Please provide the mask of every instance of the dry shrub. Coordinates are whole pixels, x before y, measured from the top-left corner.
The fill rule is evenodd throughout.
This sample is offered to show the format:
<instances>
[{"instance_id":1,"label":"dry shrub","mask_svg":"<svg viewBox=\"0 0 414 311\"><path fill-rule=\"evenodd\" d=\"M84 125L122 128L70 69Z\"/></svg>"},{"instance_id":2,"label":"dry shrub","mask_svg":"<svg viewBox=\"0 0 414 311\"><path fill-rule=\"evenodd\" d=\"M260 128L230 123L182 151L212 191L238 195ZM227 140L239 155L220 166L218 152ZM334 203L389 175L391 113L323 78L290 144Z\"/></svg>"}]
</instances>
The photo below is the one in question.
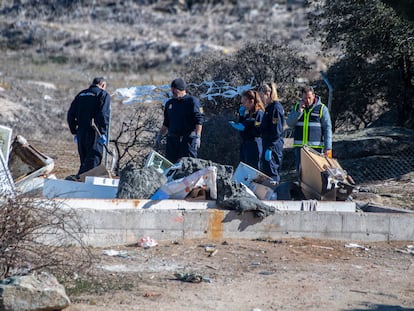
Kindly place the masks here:
<instances>
[{"instance_id":1,"label":"dry shrub","mask_svg":"<svg viewBox=\"0 0 414 311\"><path fill-rule=\"evenodd\" d=\"M91 266L94 260L89 248L81 239L84 232L80 220L74 210L64 207L62 202L47 200L40 201L35 199L21 198L3 199L0 204L0 278L33 272L46 270L50 272L68 275L74 272L80 272Z\"/></svg>"},{"instance_id":2,"label":"dry shrub","mask_svg":"<svg viewBox=\"0 0 414 311\"><path fill-rule=\"evenodd\" d=\"M162 110L152 104L149 105L141 104L136 107L133 113L127 115L120 123L120 127L112 131L113 133L111 142L115 147L117 155L117 161L114 170L117 176L122 168L131 163L135 164L139 167L142 167L151 148L154 148L155 144L155 138L161 126L163 117Z\"/></svg>"}]
</instances>

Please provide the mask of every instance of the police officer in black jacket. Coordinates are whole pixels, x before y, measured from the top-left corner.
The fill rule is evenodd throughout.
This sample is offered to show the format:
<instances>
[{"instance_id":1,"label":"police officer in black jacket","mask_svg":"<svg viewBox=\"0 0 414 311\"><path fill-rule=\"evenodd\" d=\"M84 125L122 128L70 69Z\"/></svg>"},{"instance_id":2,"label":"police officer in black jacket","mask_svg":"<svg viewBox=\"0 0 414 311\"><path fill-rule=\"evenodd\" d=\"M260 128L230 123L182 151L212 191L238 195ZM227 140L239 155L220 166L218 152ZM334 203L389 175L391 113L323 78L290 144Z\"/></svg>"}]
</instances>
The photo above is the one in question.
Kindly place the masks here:
<instances>
[{"instance_id":1,"label":"police officer in black jacket","mask_svg":"<svg viewBox=\"0 0 414 311\"><path fill-rule=\"evenodd\" d=\"M80 161L80 167L76 177L79 178L79 175L101 164L103 153L103 145L107 143L107 134L110 118L110 96L106 91L106 80L102 77L98 77L93 79L92 85L87 89L80 92L74 99L67 114L67 121L71 132L74 136L74 141L77 142Z\"/></svg>"},{"instance_id":2,"label":"police officer in black jacket","mask_svg":"<svg viewBox=\"0 0 414 311\"><path fill-rule=\"evenodd\" d=\"M166 102L164 109L164 119L162 127L157 136L157 145L159 145L163 136L167 134L166 158L174 164L182 157L192 157L197 158L197 151L200 146L201 140L202 125L204 120L204 116L200 107L200 103L198 99L186 93L186 84L183 79L177 78L171 82L171 90L173 97Z\"/></svg>"}]
</instances>

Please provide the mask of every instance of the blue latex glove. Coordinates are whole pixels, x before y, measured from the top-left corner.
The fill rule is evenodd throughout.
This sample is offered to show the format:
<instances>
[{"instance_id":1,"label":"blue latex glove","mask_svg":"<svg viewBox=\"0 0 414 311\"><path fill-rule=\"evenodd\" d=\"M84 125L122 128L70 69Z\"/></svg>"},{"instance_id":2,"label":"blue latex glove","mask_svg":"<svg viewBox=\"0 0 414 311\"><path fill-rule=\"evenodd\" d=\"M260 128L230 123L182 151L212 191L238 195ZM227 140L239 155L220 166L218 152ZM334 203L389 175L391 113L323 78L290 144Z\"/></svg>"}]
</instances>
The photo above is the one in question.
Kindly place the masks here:
<instances>
[{"instance_id":1,"label":"blue latex glove","mask_svg":"<svg viewBox=\"0 0 414 311\"><path fill-rule=\"evenodd\" d=\"M105 145L107 141L106 135L104 134L100 137L99 142L100 144Z\"/></svg>"},{"instance_id":2,"label":"blue latex glove","mask_svg":"<svg viewBox=\"0 0 414 311\"><path fill-rule=\"evenodd\" d=\"M244 116L246 109L243 105L241 106L240 106L239 110L239 114L240 116Z\"/></svg>"},{"instance_id":3,"label":"blue latex glove","mask_svg":"<svg viewBox=\"0 0 414 311\"><path fill-rule=\"evenodd\" d=\"M78 143L77 135L74 135L73 139L76 144Z\"/></svg>"},{"instance_id":4,"label":"blue latex glove","mask_svg":"<svg viewBox=\"0 0 414 311\"><path fill-rule=\"evenodd\" d=\"M272 151L269 149L267 149L265 153L265 159L266 161L270 161L272 157Z\"/></svg>"},{"instance_id":5,"label":"blue latex glove","mask_svg":"<svg viewBox=\"0 0 414 311\"><path fill-rule=\"evenodd\" d=\"M245 128L246 127L242 124L240 123L236 123L233 121L228 122L230 123L233 128L239 131L243 131Z\"/></svg>"}]
</instances>

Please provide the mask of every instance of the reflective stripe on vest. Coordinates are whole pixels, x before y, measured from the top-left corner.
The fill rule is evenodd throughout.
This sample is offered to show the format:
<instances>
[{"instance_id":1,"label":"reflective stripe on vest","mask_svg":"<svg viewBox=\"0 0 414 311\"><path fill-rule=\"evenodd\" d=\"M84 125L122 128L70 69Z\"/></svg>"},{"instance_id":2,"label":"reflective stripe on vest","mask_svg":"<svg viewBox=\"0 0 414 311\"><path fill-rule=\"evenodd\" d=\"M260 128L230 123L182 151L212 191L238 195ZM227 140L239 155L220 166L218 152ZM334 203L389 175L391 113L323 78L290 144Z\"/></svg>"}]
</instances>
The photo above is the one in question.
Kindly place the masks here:
<instances>
[{"instance_id":1,"label":"reflective stripe on vest","mask_svg":"<svg viewBox=\"0 0 414 311\"><path fill-rule=\"evenodd\" d=\"M324 144L322 138L323 137L322 132L321 119L324 105L320 104L311 108L312 109L306 112L306 108L298 121L295 128L294 132L294 136L293 147L301 147L306 145L313 148L323 148ZM297 110L299 103L297 103L294 108L297 112Z\"/></svg>"}]
</instances>

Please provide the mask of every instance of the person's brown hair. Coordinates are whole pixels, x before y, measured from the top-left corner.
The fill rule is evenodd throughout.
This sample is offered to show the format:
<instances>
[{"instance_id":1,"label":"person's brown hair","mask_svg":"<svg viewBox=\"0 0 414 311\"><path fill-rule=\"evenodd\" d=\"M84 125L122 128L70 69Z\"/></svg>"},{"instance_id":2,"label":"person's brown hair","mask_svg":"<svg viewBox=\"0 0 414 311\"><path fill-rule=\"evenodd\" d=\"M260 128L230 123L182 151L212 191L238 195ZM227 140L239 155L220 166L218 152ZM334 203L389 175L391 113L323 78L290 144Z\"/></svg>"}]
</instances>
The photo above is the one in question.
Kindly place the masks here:
<instances>
[{"instance_id":1,"label":"person's brown hair","mask_svg":"<svg viewBox=\"0 0 414 311\"><path fill-rule=\"evenodd\" d=\"M305 94L309 92L313 92L311 93L315 94L315 92L312 86L306 86L302 88L301 93L301 94Z\"/></svg>"},{"instance_id":2,"label":"person's brown hair","mask_svg":"<svg viewBox=\"0 0 414 311\"><path fill-rule=\"evenodd\" d=\"M246 90L248 91L244 91L241 96L244 97L245 97L250 100L253 100L255 108L255 112L256 112L260 110L265 111L264 105L257 91L251 90Z\"/></svg>"}]
</instances>

